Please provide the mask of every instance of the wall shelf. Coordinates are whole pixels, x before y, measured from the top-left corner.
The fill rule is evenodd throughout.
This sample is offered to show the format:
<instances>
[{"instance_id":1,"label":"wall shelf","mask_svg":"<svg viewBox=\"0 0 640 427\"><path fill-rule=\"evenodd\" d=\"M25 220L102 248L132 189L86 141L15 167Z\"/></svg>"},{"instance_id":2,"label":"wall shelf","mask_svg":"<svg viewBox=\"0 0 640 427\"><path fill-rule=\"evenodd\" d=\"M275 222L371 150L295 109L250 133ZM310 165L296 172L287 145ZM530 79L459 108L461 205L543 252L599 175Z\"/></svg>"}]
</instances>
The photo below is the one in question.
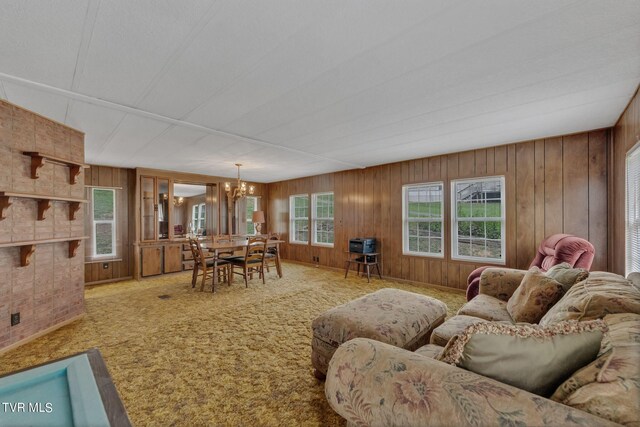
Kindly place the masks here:
<instances>
[{"instance_id":1,"label":"wall shelf","mask_svg":"<svg viewBox=\"0 0 640 427\"><path fill-rule=\"evenodd\" d=\"M25 198L33 199L38 201L38 221L43 221L46 217L46 212L50 209L52 201L63 201L69 203L69 221L75 220L76 213L79 211L81 204L86 203L88 200L76 198L64 197L36 194L0 191L0 220L6 219L5 210L13 204L9 200L10 197Z\"/></svg>"},{"instance_id":2,"label":"wall shelf","mask_svg":"<svg viewBox=\"0 0 640 427\"><path fill-rule=\"evenodd\" d=\"M83 236L79 237L59 238L16 242L0 243L0 248L15 247L20 247L20 266L24 267L30 265L31 257L35 251L35 246L41 244L68 242L69 244L68 254L69 258L75 257L81 241L90 238L87 236Z\"/></svg>"},{"instance_id":3,"label":"wall shelf","mask_svg":"<svg viewBox=\"0 0 640 427\"><path fill-rule=\"evenodd\" d=\"M70 176L70 184L76 184L79 173L82 168L88 168L89 166L85 164L71 161L39 152L25 151L23 154L31 157L31 179L39 179L39 169L48 161L65 165L69 168Z\"/></svg>"}]
</instances>

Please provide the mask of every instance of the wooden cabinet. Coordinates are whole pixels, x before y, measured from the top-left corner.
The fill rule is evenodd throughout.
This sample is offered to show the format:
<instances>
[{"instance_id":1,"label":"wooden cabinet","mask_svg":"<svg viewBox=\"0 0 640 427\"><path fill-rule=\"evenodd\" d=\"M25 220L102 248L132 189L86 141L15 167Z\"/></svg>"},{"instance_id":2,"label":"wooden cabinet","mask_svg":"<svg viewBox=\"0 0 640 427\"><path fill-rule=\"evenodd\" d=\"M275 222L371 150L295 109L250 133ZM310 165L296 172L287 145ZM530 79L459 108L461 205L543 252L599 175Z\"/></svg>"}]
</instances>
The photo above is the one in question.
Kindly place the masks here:
<instances>
[{"instance_id":1,"label":"wooden cabinet","mask_svg":"<svg viewBox=\"0 0 640 427\"><path fill-rule=\"evenodd\" d=\"M182 271L182 244L173 244L169 245L164 245L164 273L170 273L175 272Z\"/></svg>"},{"instance_id":2,"label":"wooden cabinet","mask_svg":"<svg viewBox=\"0 0 640 427\"><path fill-rule=\"evenodd\" d=\"M162 246L147 246L141 248L141 253L142 275L143 277L162 274L163 249Z\"/></svg>"}]
</instances>

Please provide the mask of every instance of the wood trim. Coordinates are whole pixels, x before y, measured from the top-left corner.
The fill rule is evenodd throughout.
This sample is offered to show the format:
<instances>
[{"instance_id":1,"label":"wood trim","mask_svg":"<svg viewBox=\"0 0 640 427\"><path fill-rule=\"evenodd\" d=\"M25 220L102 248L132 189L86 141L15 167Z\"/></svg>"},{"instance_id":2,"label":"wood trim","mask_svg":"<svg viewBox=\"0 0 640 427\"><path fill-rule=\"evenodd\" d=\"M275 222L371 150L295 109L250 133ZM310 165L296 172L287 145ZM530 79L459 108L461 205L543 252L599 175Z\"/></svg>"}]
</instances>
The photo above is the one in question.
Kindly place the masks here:
<instances>
[{"instance_id":1,"label":"wood trim","mask_svg":"<svg viewBox=\"0 0 640 427\"><path fill-rule=\"evenodd\" d=\"M82 313L74 317L52 326L46 329L40 331L26 338L16 342L4 348L0 349L0 356L10 351L41 337L62 327L81 319L85 317L86 313Z\"/></svg>"},{"instance_id":2,"label":"wood trim","mask_svg":"<svg viewBox=\"0 0 640 427\"><path fill-rule=\"evenodd\" d=\"M126 277L121 277L115 278L96 281L90 282L85 282L85 287L112 283L130 280L134 279L133 278L133 276L124 276Z\"/></svg>"}]
</instances>

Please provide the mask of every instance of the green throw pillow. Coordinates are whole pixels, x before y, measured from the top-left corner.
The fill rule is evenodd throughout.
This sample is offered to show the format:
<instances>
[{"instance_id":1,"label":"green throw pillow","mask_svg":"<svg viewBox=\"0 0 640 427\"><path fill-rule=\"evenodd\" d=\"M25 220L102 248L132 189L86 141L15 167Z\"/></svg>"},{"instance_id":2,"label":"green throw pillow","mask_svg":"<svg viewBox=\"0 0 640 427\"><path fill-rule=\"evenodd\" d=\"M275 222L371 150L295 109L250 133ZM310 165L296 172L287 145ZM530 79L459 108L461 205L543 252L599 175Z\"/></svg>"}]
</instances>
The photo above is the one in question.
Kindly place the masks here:
<instances>
[{"instance_id":1,"label":"green throw pillow","mask_svg":"<svg viewBox=\"0 0 640 427\"><path fill-rule=\"evenodd\" d=\"M546 273L547 276L552 278L563 286L565 292L575 284L584 280L589 276L589 272L587 270L580 268L572 268L571 265L565 262L551 267Z\"/></svg>"},{"instance_id":2,"label":"green throw pillow","mask_svg":"<svg viewBox=\"0 0 640 427\"><path fill-rule=\"evenodd\" d=\"M546 327L528 324L512 324L493 322L478 323L467 327L462 334L454 336L448 343L438 360L461 367L470 371L545 397L549 396L568 378L576 371L596 359L606 325L601 319L582 322L571 321L562 322Z\"/></svg>"}]
</instances>

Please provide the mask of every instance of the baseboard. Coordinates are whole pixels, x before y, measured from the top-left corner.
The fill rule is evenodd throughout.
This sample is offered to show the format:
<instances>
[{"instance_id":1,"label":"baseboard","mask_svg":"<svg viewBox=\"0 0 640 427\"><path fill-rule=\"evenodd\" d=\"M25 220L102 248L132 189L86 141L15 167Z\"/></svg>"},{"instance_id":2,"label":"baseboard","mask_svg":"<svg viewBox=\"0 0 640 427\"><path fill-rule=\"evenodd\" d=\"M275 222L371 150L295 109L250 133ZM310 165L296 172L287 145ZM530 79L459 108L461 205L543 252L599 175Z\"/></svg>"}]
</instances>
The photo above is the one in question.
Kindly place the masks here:
<instances>
[{"instance_id":1,"label":"baseboard","mask_svg":"<svg viewBox=\"0 0 640 427\"><path fill-rule=\"evenodd\" d=\"M84 312L76 316L67 320L52 326L36 333L35 334L16 342L0 350L0 355L1 355L14 349L30 342L36 339L52 332L62 327L81 319L85 317L86 313Z\"/></svg>"},{"instance_id":2,"label":"baseboard","mask_svg":"<svg viewBox=\"0 0 640 427\"><path fill-rule=\"evenodd\" d=\"M127 276L125 277L115 278L98 281L88 282L85 283L85 287L87 286L91 286L105 284L118 282L122 281L131 280L133 279L133 276Z\"/></svg>"},{"instance_id":3,"label":"baseboard","mask_svg":"<svg viewBox=\"0 0 640 427\"><path fill-rule=\"evenodd\" d=\"M409 284L421 287L432 288L440 290L449 291L462 294L466 294L466 290L423 282L413 281L394 277L386 276L382 275L382 278L386 280L396 281L402 283ZM329 270L344 273L345 269L336 267L326 266L300 261L294 260L284 259L282 260L290 263ZM372 273L371 275L372 279L378 276Z\"/></svg>"}]
</instances>

